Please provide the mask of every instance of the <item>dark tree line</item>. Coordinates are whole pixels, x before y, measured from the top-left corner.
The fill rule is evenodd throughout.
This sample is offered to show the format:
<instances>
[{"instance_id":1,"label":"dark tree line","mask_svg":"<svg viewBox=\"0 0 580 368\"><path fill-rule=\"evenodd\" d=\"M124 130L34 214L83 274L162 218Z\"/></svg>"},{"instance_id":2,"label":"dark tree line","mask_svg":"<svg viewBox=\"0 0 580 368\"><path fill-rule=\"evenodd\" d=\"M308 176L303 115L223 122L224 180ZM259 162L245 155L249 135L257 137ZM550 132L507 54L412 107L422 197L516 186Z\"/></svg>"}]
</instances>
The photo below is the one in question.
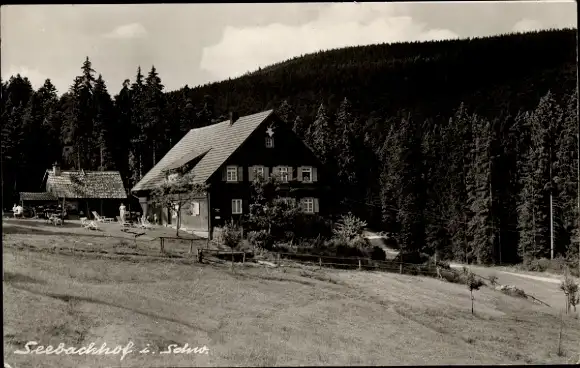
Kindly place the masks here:
<instances>
[{"instance_id":1,"label":"dark tree line","mask_svg":"<svg viewBox=\"0 0 580 368\"><path fill-rule=\"evenodd\" d=\"M550 257L550 217L553 221L555 255L577 252L575 233L578 229L577 194L578 163L575 29L462 40L354 47L303 56L227 81L166 92L155 66L145 73L139 67L133 80L125 80L114 97L87 57L69 90L59 96L49 79L35 92L27 79L19 75L2 82L2 151L4 203L11 203L21 191L39 191L43 172L56 160L66 168L120 170L128 189L141 179L188 130L224 120L232 109L243 115L271 108L315 151L334 177L335 212L351 211L374 227L396 233L404 251L411 253L437 253L443 257L482 263L512 262L528 257Z\"/></svg>"}]
</instances>

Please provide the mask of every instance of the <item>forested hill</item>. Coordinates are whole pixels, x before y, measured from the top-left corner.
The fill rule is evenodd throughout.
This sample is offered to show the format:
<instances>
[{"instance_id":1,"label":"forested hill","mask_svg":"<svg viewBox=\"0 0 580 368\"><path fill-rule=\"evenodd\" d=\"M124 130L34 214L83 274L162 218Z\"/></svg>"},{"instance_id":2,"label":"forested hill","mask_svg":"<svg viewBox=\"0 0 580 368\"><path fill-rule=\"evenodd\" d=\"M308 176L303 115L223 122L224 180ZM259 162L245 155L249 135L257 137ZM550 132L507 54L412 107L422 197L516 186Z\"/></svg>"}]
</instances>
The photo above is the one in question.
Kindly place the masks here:
<instances>
[{"instance_id":1,"label":"forested hill","mask_svg":"<svg viewBox=\"0 0 580 368\"><path fill-rule=\"evenodd\" d=\"M192 100L200 100L205 94L214 97L216 112L221 113L231 108L239 109L242 114L275 106L286 98L298 115L305 118L313 118L320 103L324 102L330 111L334 111L345 96L349 99L355 109L364 115L374 112L379 116L393 115L402 108L430 117L440 114L446 115L461 102L483 114L495 114L498 108L509 106L512 112L533 107L542 95L550 88L556 93L573 88L576 82L576 30L560 30L496 36L476 39L388 44L345 48L311 54L280 63L242 77L188 90ZM553 85L556 80L560 82L558 86Z\"/></svg>"},{"instance_id":2,"label":"forested hill","mask_svg":"<svg viewBox=\"0 0 580 368\"><path fill-rule=\"evenodd\" d=\"M162 78L153 66L145 76L138 67L136 76L119 86L107 86L87 57L68 91L59 98L49 79L37 92L20 74L2 83L2 172L4 204L17 200L19 191L38 191L45 170L56 160L65 168L80 167L86 170L117 169L130 189L190 129L221 121L232 110L244 115L276 107L280 116L306 141L335 176L332 188L337 212L352 211L376 227L394 232L405 253L437 252L443 257L486 263L494 263L550 256L550 196L553 203L555 256L575 257L578 252L578 142L576 54L576 30L556 30L522 34L505 35L478 39L354 47L315 53L279 63L239 78L165 93Z\"/></svg>"}]
</instances>

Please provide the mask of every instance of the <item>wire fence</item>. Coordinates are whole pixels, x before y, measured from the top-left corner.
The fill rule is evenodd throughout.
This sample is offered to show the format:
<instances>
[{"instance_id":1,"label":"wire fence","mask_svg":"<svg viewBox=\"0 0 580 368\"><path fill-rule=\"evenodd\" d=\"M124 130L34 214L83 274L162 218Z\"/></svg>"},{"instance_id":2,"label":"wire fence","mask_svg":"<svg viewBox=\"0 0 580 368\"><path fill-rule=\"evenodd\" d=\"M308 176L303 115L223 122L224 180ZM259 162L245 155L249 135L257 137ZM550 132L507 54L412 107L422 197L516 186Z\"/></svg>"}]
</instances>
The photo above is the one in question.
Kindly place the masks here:
<instances>
[{"instance_id":1,"label":"wire fence","mask_svg":"<svg viewBox=\"0 0 580 368\"><path fill-rule=\"evenodd\" d=\"M205 239L197 237L178 237L162 236L145 239L136 234L133 238L104 234L77 234L73 237L63 238L64 244L30 244L26 239L11 245L17 248L27 249L33 251L48 251L74 255L93 255L109 257L125 257L155 259L161 261L184 261L188 263L209 261L208 257L214 257L226 261L236 262L244 264L249 261L261 263L276 267L296 267L305 266L321 269L325 268L376 271L414 275L421 275L433 277L441 277L446 272L450 272L457 276L465 272L461 270L439 267L433 263L427 264L406 263L400 260L379 260L366 257L325 255L293 252L266 252L258 254L252 250L244 251L227 249ZM525 297L550 307L547 303L528 293L524 293ZM474 273L475 276L494 285L496 280Z\"/></svg>"}]
</instances>

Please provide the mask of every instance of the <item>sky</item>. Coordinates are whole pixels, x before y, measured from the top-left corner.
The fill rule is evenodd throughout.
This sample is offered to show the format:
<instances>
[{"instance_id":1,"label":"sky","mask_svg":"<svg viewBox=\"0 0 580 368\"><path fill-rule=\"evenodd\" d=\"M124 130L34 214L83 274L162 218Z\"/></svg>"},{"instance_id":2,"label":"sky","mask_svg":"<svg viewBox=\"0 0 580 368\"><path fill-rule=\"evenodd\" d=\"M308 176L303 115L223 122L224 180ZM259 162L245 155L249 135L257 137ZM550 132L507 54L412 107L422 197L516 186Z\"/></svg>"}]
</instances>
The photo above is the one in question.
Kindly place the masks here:
<instances>
[{"instance_id":1,"label":"sky","mask_svg":"<svg viewBox=\"0 0 580 368\"><path fill-rule=\"evenodd\" d=\"M68 90L86 57L90 58L97 73L102 74L112 95L118 93L125 78L133 81L138 65L146 72L155 66L167 90L176 90L187 84L191 87L238 76L265 66L307 53L348 46L409 41L423 41L484 36L553 28L577 28L576 1L501 2L359 3L279 3L255 4L146 4L124 5L10 5L1 7L1 74L3 81L18 73L29 78L36 89L49 77L61 94Z\"/></svg>"}]
</instances>

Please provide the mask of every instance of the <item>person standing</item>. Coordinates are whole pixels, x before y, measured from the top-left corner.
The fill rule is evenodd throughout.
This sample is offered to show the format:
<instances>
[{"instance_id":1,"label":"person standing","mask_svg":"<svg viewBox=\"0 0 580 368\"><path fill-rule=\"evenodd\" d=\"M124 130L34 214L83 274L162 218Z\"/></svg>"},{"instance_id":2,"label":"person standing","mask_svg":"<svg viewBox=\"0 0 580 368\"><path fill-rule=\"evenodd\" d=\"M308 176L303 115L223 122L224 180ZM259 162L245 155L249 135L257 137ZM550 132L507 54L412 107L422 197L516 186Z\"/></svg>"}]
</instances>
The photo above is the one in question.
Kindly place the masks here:
<instances>
[{"instance_id":1,"label":"person standing","mask_svg":"<svg viewBox=\"0 0 580 368\"><path fill-rule=\"evenodd\" d=\"M119 210L121 221L125 222L125 216L126 208L122 202L119 208Z\"/></svg>"}]
</instances>

